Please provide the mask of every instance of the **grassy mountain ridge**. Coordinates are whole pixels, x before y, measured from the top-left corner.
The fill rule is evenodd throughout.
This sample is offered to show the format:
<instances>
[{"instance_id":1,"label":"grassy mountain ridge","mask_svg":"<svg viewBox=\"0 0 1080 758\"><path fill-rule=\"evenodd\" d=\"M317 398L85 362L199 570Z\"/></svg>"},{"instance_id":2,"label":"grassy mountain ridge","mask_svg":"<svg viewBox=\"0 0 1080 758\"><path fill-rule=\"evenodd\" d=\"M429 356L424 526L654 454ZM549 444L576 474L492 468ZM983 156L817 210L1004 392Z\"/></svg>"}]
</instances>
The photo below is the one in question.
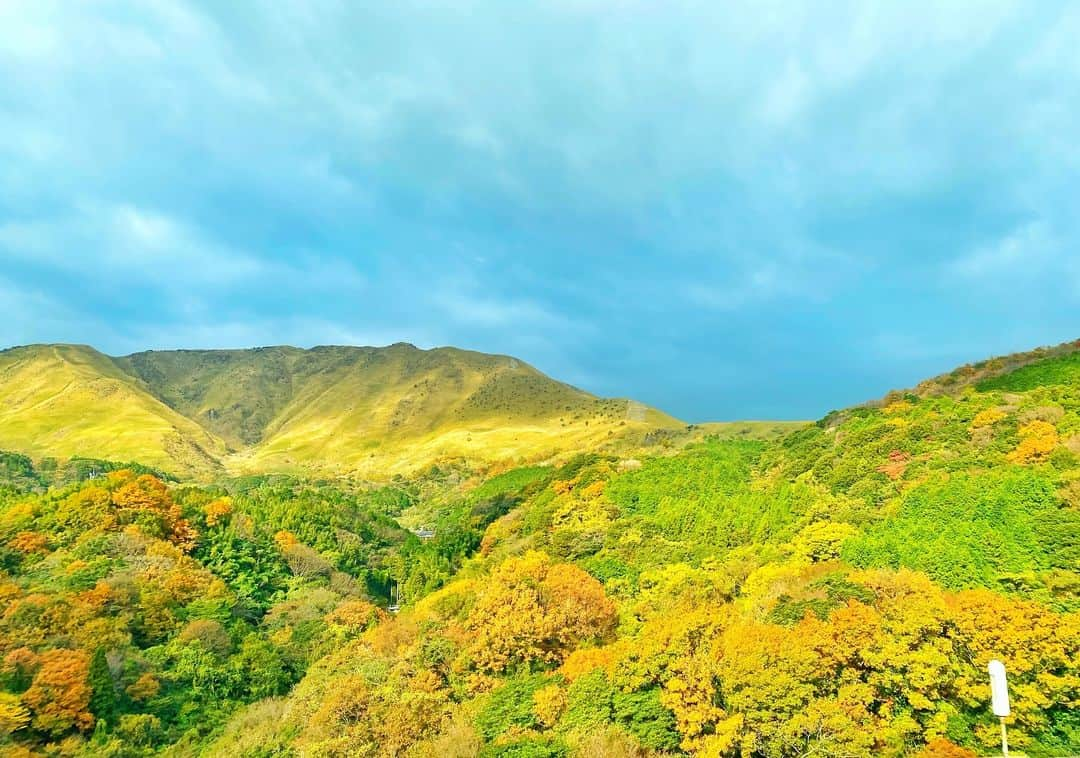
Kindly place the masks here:
<instances>
[{"instance_id":1,"label":"grassy mountain ridge","mask_svg":"<svg viewBox=\"0 0 1080 758\"><path fill-rule=\"evenodd\" d=\"M86 346L44 345L14 348L0 354L0 398L7 400L0 422L0 448L51 456L89 455L141 462L185 475L317 470L336 473L383 474L415 470L443 458L487 462L546 457L566 448L604 445L650 429L678 429L684 425L665 414L625 400L603 399L550 378L518 359L450 348L423 350L401 342L384 348L325 346L307 350L285 346L237 350L149 351L112 359Z\"/></svg>"},{"instance_id":2,"label":"grassy mountain ridge","mask_svg":"<svg viewBox=\"0 0 1080 758\"><path fill-rule=\"evenodd\" d=\"M290 368L300 350L286 346L245 351L240 350L204 351L152 351L137 353L116 359L120 366L143 381L151 392L163 402L189 418L194 418L235 447L259 442L263 431L292 393Z\"/></svg>"},{"instance_id":3,"label":"grassy mountain ridge","mask_svg":"<svg viewBox=\"0 0 1080 758\"><path fill-rule=\"evenodd\" d=\"M81 454L117 460L133 460L179 473L212 472L220 469L219 458L226 452L222 440L150 395L137 379L124 372L113 360L87 346L67 345L17 347L0 352L0 446L38 456L67 457Z\"/></svg>"}]
</instances>

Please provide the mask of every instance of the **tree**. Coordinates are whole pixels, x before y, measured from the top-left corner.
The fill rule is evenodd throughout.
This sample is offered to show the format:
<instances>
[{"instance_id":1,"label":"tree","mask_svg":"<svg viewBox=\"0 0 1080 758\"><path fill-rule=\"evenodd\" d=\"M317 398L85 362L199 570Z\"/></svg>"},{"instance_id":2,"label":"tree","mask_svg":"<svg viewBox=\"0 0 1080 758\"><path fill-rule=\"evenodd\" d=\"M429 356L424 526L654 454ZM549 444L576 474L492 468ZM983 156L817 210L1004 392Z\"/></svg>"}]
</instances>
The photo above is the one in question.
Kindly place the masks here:
<instances>
[{"instance_id":1,"label":"tree","mask_svg":"<svg viewBox=\"0 0 1080 758\"><path fill-rule=\"evenodd\" d=\"M386 613L370 602L363 600L348 600L341 603L325 616L326 623L342 630L347 634L352 635L360 633L376 623L386 618Z\"/></svg>"},{"instance_id":2,"label":"tree","mask_svg":"<svg viewBox=\"0 0 1080 758\"><path fill-rule=\"evenodd\" d=\"M1024 464L1037 463L1046 460L1059 444L1059 438L1056 428L1051 424L1042 420L1035 420L1021 427L1018 431L1020 442L1016 449L1007 456L1012 463Z\"/></svg>"},{"instance_id":3,"label":"tree","mask_svg":"<svg viewBox=\"0 0 1080 758\"><path fill-rule=\"evenodd\" d=\"M0 743L14 732L25 727L30 721L30 712L22 703L18 695L0 691Z\"/></svg>"},{"instance_id":4,"label":"tree","mask_svg":"<svg viewBox=\"0 0 1080 758\"><path fill-rule=\"evenodd\" d=\"M583 642L604 638L613 630L617 619L614 605L606 596L600 583L577 567L566 564L552 564L548 555L530 551L520 558L507 559L488 579L466 621L466 627L472 634L471 655L478 669L500 673L516 663L559 662L572 650Z\"/></svg>"},{"instance_id":5,"label":"tree","mask_svg":"<svg viewBox=\"0 0 1080 758\"><path fill-rule=\"evenodd\" d=\"M977 758L977 753L967 748L962 747L955 744L946 738L939 737L929 741L914 758Z\"/></svg>"},{"instance_id":6,"label":"tree","mask_svg":"<svg viewBox=\"0 0 1080 758\"><path fill-rule=\"evenodd\" d=\"M16 691L23 691L28 688L41 665L41 657L28 647L20 647L12 650L4 656L2 670L4 684L9 688Z\"/></svg>"},{"instance_id":7,"label":"tree","mask_svg":"<svg viewBox=\"0 0 1080 758\"><path fill-rule=\"evenodd\" d=\"M115 713L117 706L117 695L116 686L107 659L104 647L98 647L91 658L88 675L88 682L92 692L89 704L91 711L97 719L110 721Z\"/></svg>"},{"instance_id":8,"label":"tree","mask_svg":"<svg viewBox=\"0 0 1080 758\"><path fill-rule=\"evenodd\" d=\"M21 531L12 539L8 542L8 546L17 551L27 555L36 553L39 554L44 554L48 552L48 536L37 532L27 531Z\"/></svg>"},{"instance_id":9,"label":"tree","mask_svg":"<svg viewBox=\"0 0 1080 758\"><path fill-rule=\"evenodd\" d=\"M983 410L976 414L970 423L971 428L976 429L991 426L1006 418L1006 413L995 407L991 407Z\"/></svg>"},{"instance_id":10,"label":"tree","mask_svg":"<svg viewBox=\"0 0 1080 758\"><path fill-rule=\"evenodd\" d=\"M127 687L126 692L134 701L142 703L152 700L160 692L161 686L157 678L151 672L144 672L132 684Z\"/></svg>"},{"instance_id":11,"label":"tree","mask_svg":"<svg viewBox=\"0 0 1080 758\"><path fill-rule=\"evenodd\" d=\"M237 655L231 660L235 671L239 674L243 695L248 698L263 698L281 694L290 684L289 676L282 663L280 657L272 645L255 634L249 634L243 641Z\"/></svg>"},{"instance_id":12,"label":"tree","mask_svg":"<svg viewBox=\"0 0 1080 758\"><path fill-rule=\"evenodd\" d=\"M120 717L116 732L127 742L138 747L149 747L161 736L161 722L159 718L151 714L128 714Z\"/></svg>"},{"instance_id":13,"label":"tree","mask_svg":"<svg viewBox=\"0 0 1080 758\"><path fill-rule=\"evenodd\" d=\"M94 717L89 708L93 692L88 681L89 669L89 658L83 650L52 649L41 654L41 665L30 687L23 696L23 701L33 713L33 726L37 729L55 735L60 735L72 729L87 731L94 725Z\"/></svg>"},{"instance_id":14,"label":"tree","mask_svg":"<svg viewBox=\"0 0 1080 758\"><path fill-rule=\"evenodd\" d=\"M820 521L811 524L804 528L794 539L793 544L798 554L812 561L819 561L832 560L839 556L841 547L845 541L858 533L857 529L849 524L840 522Z\"/></svg>"},{"instance_id":15,"label":"tree","mask_svg":"<svg viewBox=\"0 0 1080 758\"><path fill-rule=\"evenodd\" d=\"M303 578L308 578L321 575L326 576L330 574L332 566L318 551L302 543L295 543L282 548L281 553L291 572L296 576Z\"/></svg>"},{"instance_id":16,"label":"tree","mask_svg":"<svg viewBox=\"0 0 1080 758\"><path fill-rule=\"evenodd\" d=\"M959 670L955 686L963 702L982 704L986 695L986 666L993 657L1002 660L1008 670L1013 720L1010 731L1014 739L1022 739L1049 729L1058 711L1064 704L1080 702L1080 616L1055 614L1041 604L1011 599L986 590L970 590L947 597L956 644L965 650L969 658ZM992 724L986 724L981 732L984 744L993 745L997 738ZM1080 749L1080 742L1074 737L1069 752Z\"/></svg>"},{"instance_id":17,"label":"tree","mask_svg":"<svg viewBox=\"0 0 1080 758\"><path fill-rule=\"evenodd\" d=\"M547 728L553 727L567 706L567 694L558 684L551 684L537 690L533 693L534 707L534 712L539 722Z\"/></svg>"},{"instance_id":18,"label":"tree","mask_svg":"<svg viewBox=\"0 0 1080 758\"><path fill-rule=\"evenodd\" d=\"M228 633L221 623L215 620L205 619L198 619L190 622L181 630L177 637L178 641L185 644L193 642L198 642L207 650L213 653L222 659L228 656L232 650L232 641Z\"/></svg>"},{"instance_id":19,"label":"tree","mask_svg":"<svg viewBox=\"0 0 1080 758\"><path fill-rule=\"evenodd\" d=\"M148 473L136 477L129 471L111 473L108 480L115 488L112 492L111 499L122 523L137 523L145 527L150 535L169 540L186 552L195 546L196 534L187 521L181 517L180 509L173 500L164 482Z\"/></svg>"},{"instance_id":20,"label":"tree","mask_svg":"<svg viewBox=\"0 0 1080 758\"><path fill-rule=\"evenodd\" d=\"M233 508L231 498L226 497L215 499L206 505L204 509L206 524L211 527L216 526L225 521L231 515Z\"/></svg>"}]
</instances>

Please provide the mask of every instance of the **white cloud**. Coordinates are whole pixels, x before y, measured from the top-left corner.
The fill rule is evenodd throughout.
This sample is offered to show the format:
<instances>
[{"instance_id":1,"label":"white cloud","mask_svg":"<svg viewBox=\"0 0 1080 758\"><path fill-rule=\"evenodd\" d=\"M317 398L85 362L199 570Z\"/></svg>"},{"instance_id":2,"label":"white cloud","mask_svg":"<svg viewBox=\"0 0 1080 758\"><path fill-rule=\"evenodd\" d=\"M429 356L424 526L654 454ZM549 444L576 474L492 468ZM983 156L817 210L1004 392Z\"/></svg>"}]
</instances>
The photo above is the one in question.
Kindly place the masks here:
<instances>
[{"instance_id":1,"label":"white cloud","mask_svg":"<svg viewBox=\"0 0 1080 758\"><path fill-rule=\"evenodd\" d=\"M1037 220L1023 224L1002 237L989 243L983 244L946 264L946 272L951 275L971 279L994 279L1007 283L1018 277L1027 277L1034 273L1042 274L1046 267L1062 261L1060 255L1060 243L1047 221Z\"/></svg>"},{"instance_id":2,"label":"white cloud","mask_svg":"<svg viewBox=\"0 0 1080 758\"><path fill-rule=\"evenodd\" d=\"M264 275L270 266L266 261L248 253L236 250L210 239L200 230L167 214L131 205L121 205L106 209L88 208L83 214L89 226L101 218L108 219L101 246L103 262L128 273L141 273L144 277L159 280L165 277L177 283L220 286Z\"/></svg>"},{"instance_id":3,"label":"white cloud","mask_svg":"<svg viewBox=\"0 0 1080 758\"><path fill-rule=\"evenodd\" d=\"M59 274L91 285L127 282L136 290L162 293L161 304L192 321L214 323L228 294L240 290L293 295L311 293L333 298L354 298L368 293L369 279L347 259L300 248L279 259L222 244L196 225L160 211L125 203L105 206L84 203L71 213L51 218L0 224L0 257L50 272L46 276Z\"/></svg>"},{"instance_id":4,"label":"white cloud","mask_svg":"<svg viewBox=\"0 0 1080 758\"><path fill-rule=\"evenodd\" d=\"M778 265L767 263L750 271L730 277L729 281L722 284L694 282L685 285L683 289L686 298L693 304L712 310L734 312L750 306L769 302L781 297L793 295L801 296L807 293L807 282L799 282L793 272L783 273Z\"/></svg>"},{"instance_id":5,"label":"white cloud","mask_svg":"<svg viewBox=\"0 0 1080 758\"><path fill-rule=\"evenodd\" d=\"M809 106L812 95L810 78L797 61L789 60L785 68L776 79L767 83L760 105L760 118L768 125L786 126L803 114L804 110Z\"/></svg>"},{"instance_id":6,"label":"white cloud","mask_svg":"<svg viewBox=\"0 0 1080 758\"><path fill-rule=\"evenodd\" d=\"M262 274L268 265L258 258L217 243L192 226L167 214L128 204L106 206L84 203L67 215L0 224L0 252L8 257L64 270L83 272L91 276L126 277L151 280L172 287L217 283L222 285Z\"/></svg>"},{"instance_id":7,"label":"white cloud","mask_svg":"<svg viewBox=\"0 0 1080 758\"><path fill-rule=\"evenodd\" d=\"M435 290L431 299L447 317L456 323L472 327L491 328L509 328L513 329L560 326L567 324L565 320L536 303L525 299L501 300L475 291L462 291L453 286Z\"/></svg>"}]
</instances>

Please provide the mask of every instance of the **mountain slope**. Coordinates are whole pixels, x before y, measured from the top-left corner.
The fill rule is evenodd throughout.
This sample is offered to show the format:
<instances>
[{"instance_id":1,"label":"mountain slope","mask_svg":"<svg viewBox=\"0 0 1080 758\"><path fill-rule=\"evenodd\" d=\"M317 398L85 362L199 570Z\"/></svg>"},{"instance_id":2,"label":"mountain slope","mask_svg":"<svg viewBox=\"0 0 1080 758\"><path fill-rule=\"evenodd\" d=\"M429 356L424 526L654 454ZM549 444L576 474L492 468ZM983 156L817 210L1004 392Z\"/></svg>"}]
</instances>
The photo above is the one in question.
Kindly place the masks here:
<instances>
[{"instance_id":1,"label":"mountain slope","mask_svg":"<svg viewBox=\"0 0 1080 758\"><path fill-rule=\"evenodd\" d=\"M628 401L604 400L553 380L516 359L445 348L422 352L409 345L395 345L384 349L316 348L299 376L293 398L267 427L260 444L229 462L236 469L287 468L316 461L330 461L353 470L407 470L415 463L450 458L505 460L538 455L543 457L564 448L598 444L629 429L679 425L672 419L652 411L633 421Z\"/></svg>"},{"instance_id":2,"label":"mountain slope","mask_svg":"<svg viewBox=\"0 0 1080 758\"><path fill-rule=\"evenodd\" d=\"M17 348L0 352L0 447L22 451L35 456L64 457L82 455L123 461L130 460L184 474L206 473L217 469L226 448L220 439L151 396L138 381L121 370L111 359L86 346L55 345Z\"/></svg>"},{"instance_id":3,"label":"mountain slope","mask_svg":"<svg viewBox=\"0 0 1080 758\"><path fill-rule=\"evenodd\" d=\"M543 458L569 448L606 445L656 428L679 429L681 422L631 401L601 399L550 378L514 358L447 348L421 350L403 343L383 348L330 346L305 350L289 347L203 351L151 351L113 359L84 346L37 346L6 351L0 397L11 397L0 425L0 447L42 455L121 456L181 473L206 473L221 465L237 473L301 470L372 475L412 471L443 459L489 462Z\"/></svg>"},{"instance_id":4,"label":"mountain slope","mask_svg":"<svg viewBox=\"0 0 1080 758\"><path fill-rule=\"evenodd\" d=\"M257 443L268 425L292 396L294 367L303 358L304 351L287 346L250 350L207 350L147 351L115 359L117 364L129 373L141 379L155 396L168 405L221 437L235 448Z\"/></svg>"},{"instance_id":5,"label":"mountain slope","mask_svg":"<svg viewBox=\"0 0 1080 758\"><path fill-rule=\"evenodd\" d=\"M1008 382L1007 377L1017 373L1025 374L1028 367L1035 365L1057 365L1056 359L1064 359L1065 364L1074 366L1080 347L1080 339L1051 346L1038 347L1032 350L995 357L958 367L947 373L924 380L910 392L919 396L929 396L945 394L955 394L973 386L981 390L996 387L995 381ZM1045 377L1045 384L1059 383L1060 377Z\"/></svg>"},{"instance_id":6,"label":"mountain slope","mask_svg":"<svg viewBox=\"0 0 1080 758\"><path fill-rule=\"evenodd\" d=\"M446 466L375 489L351 480L315 486L283 476L240 478L208 488L167 485L126 471L35 494L44 480L25 457L0 455L0 674L0 745L19 755L304 755L550 757L712 755L973 756L993 752L1000 734L986 697L985 670L990 658L1003 660L1013 689L1009 738L1030 756L1080 755L1080 391L1079 354L1062 350L971 381L961 391L892 393L886 402L848 408L778 439L710 439L681 446L699 432L649 430L660 454L586 451L554 462L462 476ZM459 369L462 382L439 403L399 422L402 446L461 423L478 430L489 407L507 403L521 423L550 424L545 404L488 386L495 357L399 348L358 369L347 349L325 349L349 368L338 375L320 356L297 362L320 369L262 411L271 420L249 426L268 442L343 408L340 396L362 391L377 410L425 372ZM56 372L78 389L110 382L160 413L155 394L189 381L207 397L225 398L240 369L191 369L178 357L165 387L119 371L122 364L82 348L40 349L11 364L41 381ZM470 389L467 361L474 361L487 390ZM194 414L203 406L177 391L172 401ZM234 419L256 417L237 392ZM778 431L749 423L741 436Z\"/></svg>"},{"instance_id":7,"label":"mountain slope","mask_svg":"<svg viewBox=\"0 0 1080 758\"><path fill-rule=\"evenodd\" d=\"M1080 432L1080 353L1062 347L1006 358L958 373L965 384L891 394L886 402L848 408L773 441L711 439L662 456L581 455L561 465L522 467L485 480L459 500L418 502L399 520L434 529L425 546L445 556L460 545L448 583L424 560L405 561L393 576L403 606L397 615L363 620L348 639L311 667L286 699L267 699L242 710L201 755L544 756L796 755L973 756L991 754L1001 739L986 688L986 665L999 658L1009 672L1013 714L1008 726L1011 743L1032 756L1080 755Z\"/></svg>"}]
</instances>

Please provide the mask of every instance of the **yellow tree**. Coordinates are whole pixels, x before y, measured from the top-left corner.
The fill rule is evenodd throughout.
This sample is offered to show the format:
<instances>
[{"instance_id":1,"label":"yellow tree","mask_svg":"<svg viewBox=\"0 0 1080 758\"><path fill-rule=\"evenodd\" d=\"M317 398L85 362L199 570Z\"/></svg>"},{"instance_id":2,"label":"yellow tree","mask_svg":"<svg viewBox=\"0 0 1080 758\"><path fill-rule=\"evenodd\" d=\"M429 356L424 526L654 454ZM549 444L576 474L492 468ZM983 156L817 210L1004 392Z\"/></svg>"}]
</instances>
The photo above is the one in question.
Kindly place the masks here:
<instances>
[{"instance_id":1,"label":"yellow tree","mask_svg":"<svg viewBox=\"0 0 1080 758\"><path fill-rule=\"evenodd\" d=\"M1029 735L1048 727L1048 710L1062 704L1080 708L1080 614L1058 615L1038 603L1008 598L986 590L970 590L947 597L957 642L968 652L969 658L961 667L956 684L961 697L971 708L984 708L986 697L986 665L994 657L1003 661L1009 676L1013 726L1011 733L1017 745L1022 747ZM978 732L988 747L997 741L996 723L989 719Z\"/></svg>"},{"instance_id":2,"label":"yellow tree","mask_svg":"<svg viewBox=\"0 0 1080 758\"><path fill-rule=\"evenodd\" d=\"M162 535L186 552L194 547L196 534L188 522L182 518L179 507L174 503L165 483L151 475L134 476L131 472L115 472L109 476L109 484L114 487L111 496L112 504L121 515L143 513L152 515L161 525Z\"/></svg>"},{"instance_id":3,"label":"yellow tree","mask_svg":"<svg viewBox=\"0 0 1080 758\"><path fill-rule=\"evenodd\" d=\"M30 721L30 712L21 702L19 696L10 693L0 692L0 741L4 740L14 732L25 727Z\"/></svg>"},{"instance_id":4,"label":"yellow tree","mask_svg":"<svg viewBox=\"0 0 1080 758\"><path fill-rule=\"evenodd\" d=\"M478 594L476 601L465 622L465 629L471 633L470 655L477 668L484 671L500 672L517 663L558 662L582 642L602 638L612 631L616 622L616 611L599 582L577 567L565 564L553 564L547 555L532 551L519 558L510 558L493 572Z\"/></svg>"}]
</instances>

